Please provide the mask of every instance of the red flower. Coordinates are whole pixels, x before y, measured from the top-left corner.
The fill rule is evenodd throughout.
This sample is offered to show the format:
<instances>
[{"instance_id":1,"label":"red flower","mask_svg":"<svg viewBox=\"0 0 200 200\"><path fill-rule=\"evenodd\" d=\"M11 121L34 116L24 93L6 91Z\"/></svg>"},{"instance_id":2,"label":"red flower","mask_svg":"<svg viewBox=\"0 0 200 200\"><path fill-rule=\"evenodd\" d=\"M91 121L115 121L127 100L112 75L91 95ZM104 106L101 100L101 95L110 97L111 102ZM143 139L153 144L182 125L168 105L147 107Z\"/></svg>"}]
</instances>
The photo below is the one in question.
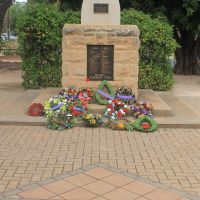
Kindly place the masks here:
<instances>
[{"instance_id":1,"label":"red flower","mask_svg":"<svg viewBox=\"0 0 200 200\"><path fill-rule=\"evenodd\" d=\"M90 79L88 78L86 78L86 82L89 83L90 81Z\"/></svg>"},{"instance_id":2,"label":"red flower","mask_svg":"<svg viewBox=\"0 0 200 200\"><path fill-rule=\"evenodd\" d=\"M114 107L110 104L108 104L107 107L108 108L112 109Z\"/></svg>"},{"instance_id":3,"label":"red flower","mask_svg":"<svg viewBox=\"0 0 200 200\"><path fill-rule=\"evenodd\" d=\"M125 113L129 112L128 111L128 109L124 108L122 108Z\"/></svg>"},{"instance_id":4,"label":"red flower","mask_svg":"<svg viewBox=\"0 0 200 200\"><path fill-rule=\"evenodd\" d=\"M118 118L121 118L122 117L122 113L120 112L118 112L117 115Z\"/></svg>"},{"instance_id":5,"label":"red flower","mask_svg":"<svg viewBox=\"0 0 200 200\"><path fill-rule=\"evenodd\" d=\"M147 122L145 122L141 124L141 127L144 129L148 129L152 126Z\"/></svg>"},{"instance_id":6,"label":"red flower","mask_svg":"<svg viewBox=\"0 0 200 200\"><path fill-rule=\"evenodd\" d=\"M115 105L117 102L117 100L115 99L112 101Z\"/></svg>"}]
</instances>

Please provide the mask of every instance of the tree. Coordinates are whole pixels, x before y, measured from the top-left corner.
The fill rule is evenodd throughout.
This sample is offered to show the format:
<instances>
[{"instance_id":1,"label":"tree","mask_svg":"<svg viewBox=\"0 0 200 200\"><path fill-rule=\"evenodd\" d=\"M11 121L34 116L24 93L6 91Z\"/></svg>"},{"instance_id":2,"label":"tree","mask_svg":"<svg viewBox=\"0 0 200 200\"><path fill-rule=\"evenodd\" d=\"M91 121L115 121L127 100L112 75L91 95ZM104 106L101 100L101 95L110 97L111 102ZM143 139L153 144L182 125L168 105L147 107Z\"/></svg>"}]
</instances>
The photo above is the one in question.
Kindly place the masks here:
<instances>
[{"instance_id":1,"label":"tree","mask_svg":"<svg viewBox=\"0 0 200 200\"><path fill-rule=\"evenodd\" d=\"M13 2L13 0L0 0L0 33L1 33L3 28L3 24L4 16L5 16L8 9L12 4Z\"/></svg>"},{"instance_id":2,"label":"tree","mask_svg":"<svg viewBox=\"0 0 200 200\"><path fill-rule=\"evenodd\" d=\"M174 72L178 74L195 74L200 75L200 0L175 0L177 1L169 0L129 0L129 5L135 8L151 14L157 17L159 13L163 13L168 19L170 23L174 25L174 35L177 41L180 46L176 51L176 61L177 61Z\"/></svg>"},{"instance_id":3,"label":"tree","mask_svg":"<svg viewBox=\"0 0 200 200\"><path fill-rule=\"evenodd\" d=\"M12 33L15 33L16 31L16 24L19 17L23 11L25 7L25 5L21 3L17 3L13 4L9 9L10 17L10 29Z\"/></svg>"}]
</instances>

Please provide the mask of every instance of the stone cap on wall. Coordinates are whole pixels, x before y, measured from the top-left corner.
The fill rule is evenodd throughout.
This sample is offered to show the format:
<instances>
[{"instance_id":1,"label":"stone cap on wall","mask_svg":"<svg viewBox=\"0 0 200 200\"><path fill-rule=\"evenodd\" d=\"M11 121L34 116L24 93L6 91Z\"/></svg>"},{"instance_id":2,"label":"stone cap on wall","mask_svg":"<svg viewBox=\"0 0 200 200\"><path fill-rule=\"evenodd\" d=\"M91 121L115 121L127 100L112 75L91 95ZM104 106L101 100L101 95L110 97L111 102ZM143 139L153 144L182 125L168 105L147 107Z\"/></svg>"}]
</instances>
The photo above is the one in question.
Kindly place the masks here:
<instances>
[{"instance_id":1,"label":"stone cap on wall","mask_svg":"<svg viewBox=\"0 0 200 200\"><path fill-rule=\"evenodd\" d=\"M122 37L139 36L140 34L140 32L137 26L135 25L98 25L90 25L72 24L65 24L63 29L63 33L64 35L68 35L76 33L89 32L98 32L98 31L102 33L109 33L109 32L119 37L122 36Z\"/></svg>"}]
</instances>

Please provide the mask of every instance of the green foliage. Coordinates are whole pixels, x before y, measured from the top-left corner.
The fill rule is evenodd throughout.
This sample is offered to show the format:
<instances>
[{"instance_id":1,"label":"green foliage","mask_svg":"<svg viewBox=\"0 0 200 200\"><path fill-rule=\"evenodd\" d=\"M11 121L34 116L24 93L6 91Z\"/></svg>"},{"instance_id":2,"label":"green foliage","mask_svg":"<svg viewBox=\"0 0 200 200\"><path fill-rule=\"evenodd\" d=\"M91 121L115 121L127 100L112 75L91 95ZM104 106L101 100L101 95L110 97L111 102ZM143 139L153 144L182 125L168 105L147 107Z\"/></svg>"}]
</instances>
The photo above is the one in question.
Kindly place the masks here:
<instances>
[{"instance_id":1,"label":"green foliage","mask_svg":"<svg viewBox=\"0 0 200 200\"><path fill-rule=\"evenodd\" d=\"M177 46L176 42L173 38L173 27L166 22L158 19L152 19L150 16L138 11L133 9L128 10L124 10L122 13L122 24L136 24L139 28L141 33L140 38L141 42L140 53L140 80L139 84L141 88L150 88L156 90L167 90L171 88L173 84L172 70L168 70L168 66L166 71L166 66L168 63L168 59L174 52ZM159 74L167 77L162 80L158 77ZM149 73L150 76L146 77Z\"/></svg>"},{"instance_id":2,"label":"green foliage","mask_svg":"<svg viewBox=\"0 0 200 200\"><path fill-rule=\"evenodd\" d=\"M10 28L11 32L15 32L16 30L16 25L18 17L20 16L24 9L24 4L18 3L13 4L9 9L10 19Z\"/></svg>"},{"instance_id":3,"label":"green foliage","mask_svg":"<svg viewBox=\"0 0 200 200\"><path fill-rule=\"evenodd\" d=\"M64 23L78 22L79 20L75 21L77 13L73 15L71 11L64 13L60 12L56 6L49 5L45 4L28 4L23 11L20 16L17 22L17 26L19 37L19 46L20 54L22 58L22 65L24 84L25 88L55 87L60 86L61 82L61 52L62 30Z\"/></svg>"},{"instance_id":4,"label":"green foliage","mask_svg":"<svg viewBox=\"0 0 200 200\"><path fill-rule=\"evenodd\" d=\"M144 1L138 0L134 0L131 2L131 6L138 10L144 11L145 13L149 13L154 16L156 12L162 13L167 17L170 22L170 23L175 25L176 29L179 29L179 31L184 31L182 30L188 31L193 34L196 35L198 31L198 27L200 23L200 19L199 15L200 11L200 1L198 0L178 0L174 1L164 0L159 1L155 0L142 0Z\"/></svg>"},{"instance_id":5,"label":"green foliage","mask_svg":"<svg viewBox=\"0 0 200 200\"><path fill-rule=\"evenodd\" d=\"M146 89L152 89L158 91L165 91L170 90L173 86L175 82L173 78L173 75L172 70L167 64L165 67L146 65L142 64L141 66L140 64L139 82L139 88Z\"/></svg>"}]
</instances>

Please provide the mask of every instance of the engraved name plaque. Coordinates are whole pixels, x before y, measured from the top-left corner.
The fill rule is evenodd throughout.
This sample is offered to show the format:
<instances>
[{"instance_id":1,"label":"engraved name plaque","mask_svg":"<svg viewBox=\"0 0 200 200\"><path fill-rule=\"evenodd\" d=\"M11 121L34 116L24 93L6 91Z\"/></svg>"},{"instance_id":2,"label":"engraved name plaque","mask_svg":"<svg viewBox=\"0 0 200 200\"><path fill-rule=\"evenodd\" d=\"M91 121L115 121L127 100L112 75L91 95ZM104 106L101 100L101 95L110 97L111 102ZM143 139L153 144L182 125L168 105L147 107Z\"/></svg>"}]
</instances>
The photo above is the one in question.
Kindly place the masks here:
<instances>
[{"instance_id":1,"label":"engraved name plaque","mask_svg":"<svg viewBox=\"0 0 200 200\"><path fill-rule=\"evenodd\" d=\"M106 80L110 81L114 79L113 76L114 55L114 45L87 45L87 78L94 81L105 80Z\"/></svg>"},{"instance_id":2,"label":"engraved name plaque","mask_svg":"<svg viewBox=\"0 0 200 200\"><path fill-rule=\"evenodd\" d=\"M94 4L94 13L109 13L109 4Z\"/></svg>"}]
</instances>

